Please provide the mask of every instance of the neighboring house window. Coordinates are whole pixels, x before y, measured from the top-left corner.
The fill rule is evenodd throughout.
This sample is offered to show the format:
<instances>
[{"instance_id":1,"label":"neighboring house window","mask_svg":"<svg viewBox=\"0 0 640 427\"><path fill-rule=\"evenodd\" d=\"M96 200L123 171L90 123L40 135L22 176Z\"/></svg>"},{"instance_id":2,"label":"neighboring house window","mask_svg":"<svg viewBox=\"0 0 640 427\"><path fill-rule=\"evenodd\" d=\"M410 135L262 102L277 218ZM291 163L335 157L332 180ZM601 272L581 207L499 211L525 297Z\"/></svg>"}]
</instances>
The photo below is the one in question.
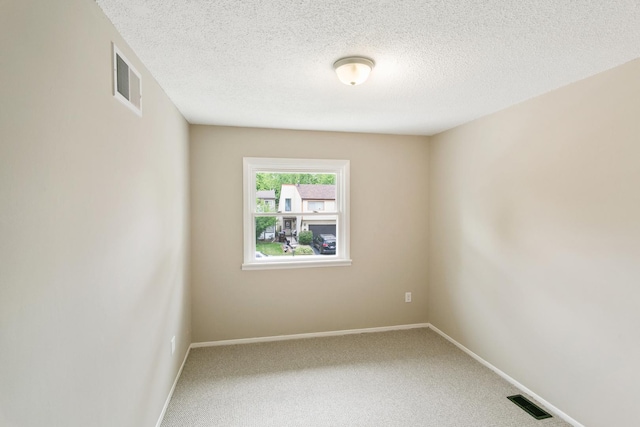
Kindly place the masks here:
<instances>
[{"instance_id":1,"label":"neighboring house window","mask_svg":"<svg viewBox=\"0 0 640 427\"><path fill-rule=\"evenodd\" d=\"M351 266L349 244L349 160L331 160L260 158L244 158L243 198L244 202L244 255L243 270L329 266ZM266 209L259 196L269 191L275 192L278 209ZM321 234L326 237L326 244L318 243L315 239ZM312 193L319 193L319 197L306 197ZM317 199L304 202L311 198Z\"/></svg>"},{"instance_id":2,"label":"neighboring house window","mask_svg":"<svg viewBox=\"0 0 640 427\"><path fill-rule=\"evenodd\" d=\"M307 205L309 211L313 211L317 212L325 210L324 209L324 201L309 201Z\"/></svg>"}]
</instances>

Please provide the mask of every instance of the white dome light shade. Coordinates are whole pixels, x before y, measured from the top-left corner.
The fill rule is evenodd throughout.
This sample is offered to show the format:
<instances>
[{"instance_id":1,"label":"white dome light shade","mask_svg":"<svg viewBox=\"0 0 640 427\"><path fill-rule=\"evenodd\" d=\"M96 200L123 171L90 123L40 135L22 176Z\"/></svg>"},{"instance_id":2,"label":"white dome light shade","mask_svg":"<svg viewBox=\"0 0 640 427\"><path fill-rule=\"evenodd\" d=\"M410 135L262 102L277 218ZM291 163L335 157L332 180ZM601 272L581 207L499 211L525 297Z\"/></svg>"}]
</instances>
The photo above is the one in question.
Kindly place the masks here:
<instances>
[{"instance_id":1,"label":"white dome light shade","mask_svg":"<svg viewBox=\"0 0 640 427\"><path fill-rule=\"evenodd\" d=\"M360 57L349 57L338 60L334 64L334 68L341 82L347 85L358 85L364 83L367 79L374 65L373 61L369 59Z\"/></svg>"}]
</instances>

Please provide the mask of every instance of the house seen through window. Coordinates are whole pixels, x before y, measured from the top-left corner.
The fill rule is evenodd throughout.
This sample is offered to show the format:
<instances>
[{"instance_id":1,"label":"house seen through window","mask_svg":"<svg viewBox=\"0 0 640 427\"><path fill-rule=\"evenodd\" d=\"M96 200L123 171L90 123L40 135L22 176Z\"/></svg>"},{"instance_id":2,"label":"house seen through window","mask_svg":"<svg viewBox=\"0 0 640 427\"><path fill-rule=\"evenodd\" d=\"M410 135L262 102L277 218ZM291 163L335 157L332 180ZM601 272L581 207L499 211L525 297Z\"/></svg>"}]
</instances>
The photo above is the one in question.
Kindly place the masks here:
<instances>
[{"instance_id":1,"label":"house seen through window","mask_svg":"<svg viewBox=\"0 0 640 427\"><path fill-rule=\"evenodd\" d=\"M278 268L289 268L306 266L349 265L348 173L348 161L249 158L245 158L245 187L244 191L245 205L245 253L243 269Z\"/></svg>"}]
</instances>

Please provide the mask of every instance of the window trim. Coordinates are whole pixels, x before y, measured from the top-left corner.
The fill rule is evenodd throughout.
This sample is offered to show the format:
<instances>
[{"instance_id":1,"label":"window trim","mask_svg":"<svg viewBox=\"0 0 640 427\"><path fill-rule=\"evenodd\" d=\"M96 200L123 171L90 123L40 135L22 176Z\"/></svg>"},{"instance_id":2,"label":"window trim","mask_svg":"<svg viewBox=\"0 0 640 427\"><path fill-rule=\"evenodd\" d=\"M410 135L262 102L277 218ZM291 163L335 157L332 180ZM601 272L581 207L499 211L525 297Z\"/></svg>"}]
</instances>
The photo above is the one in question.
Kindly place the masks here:
<instances>
[{"instance_id":1,"label":"window trim","mask_svg":"<svg viewBox=\"0 0 640 427\"><path fill-rule=\"evenodd\" d=\"M324 159L262 158L258 157L244 157L243 162L243 257L242 270L282 269L320 267L351 266L350 256L350 160ZM255 223L256 201L256 184L255 175L260 172L291 173L332 173L336 175L336 212L323 212L324 215L331 214L337 215L336 234L337 242L336 255L307 255L298 257L294 260L289 257L274 257L255 259ZM275 212L276 216L284 216L286 212Z\"/></svg>"}]
</instances>

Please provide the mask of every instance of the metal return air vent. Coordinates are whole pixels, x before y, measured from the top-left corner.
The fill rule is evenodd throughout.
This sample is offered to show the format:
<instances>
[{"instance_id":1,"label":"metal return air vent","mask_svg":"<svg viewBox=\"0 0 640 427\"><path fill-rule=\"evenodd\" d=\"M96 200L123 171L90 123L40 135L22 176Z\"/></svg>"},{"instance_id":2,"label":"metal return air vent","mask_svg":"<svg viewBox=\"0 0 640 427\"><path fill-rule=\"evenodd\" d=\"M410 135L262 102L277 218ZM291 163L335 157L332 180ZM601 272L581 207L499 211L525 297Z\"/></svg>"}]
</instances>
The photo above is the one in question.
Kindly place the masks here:
<instances>
[{"instance_id":1,"label":"metal return air vent","mask_svg":"<svg viewBox=\"0 0 640 427\"><path fill-rule=\"evenodd\" d=\"M142 90L140 74L113 43L113 69L114 97L120 101L141 117L142 114L141 107Z\"/></svg>"},{"instance_id":2,"label":"metal return air vent","mask_svg":"<svg viewBox=\"0 0 640 427\"><path fill-rule=\"evenodd\" d=\"M548 413L526 398L521 395L514 395L506 397L533 417L538 420L549 418L553 417Z\"/></svg>"}]
</instances>

